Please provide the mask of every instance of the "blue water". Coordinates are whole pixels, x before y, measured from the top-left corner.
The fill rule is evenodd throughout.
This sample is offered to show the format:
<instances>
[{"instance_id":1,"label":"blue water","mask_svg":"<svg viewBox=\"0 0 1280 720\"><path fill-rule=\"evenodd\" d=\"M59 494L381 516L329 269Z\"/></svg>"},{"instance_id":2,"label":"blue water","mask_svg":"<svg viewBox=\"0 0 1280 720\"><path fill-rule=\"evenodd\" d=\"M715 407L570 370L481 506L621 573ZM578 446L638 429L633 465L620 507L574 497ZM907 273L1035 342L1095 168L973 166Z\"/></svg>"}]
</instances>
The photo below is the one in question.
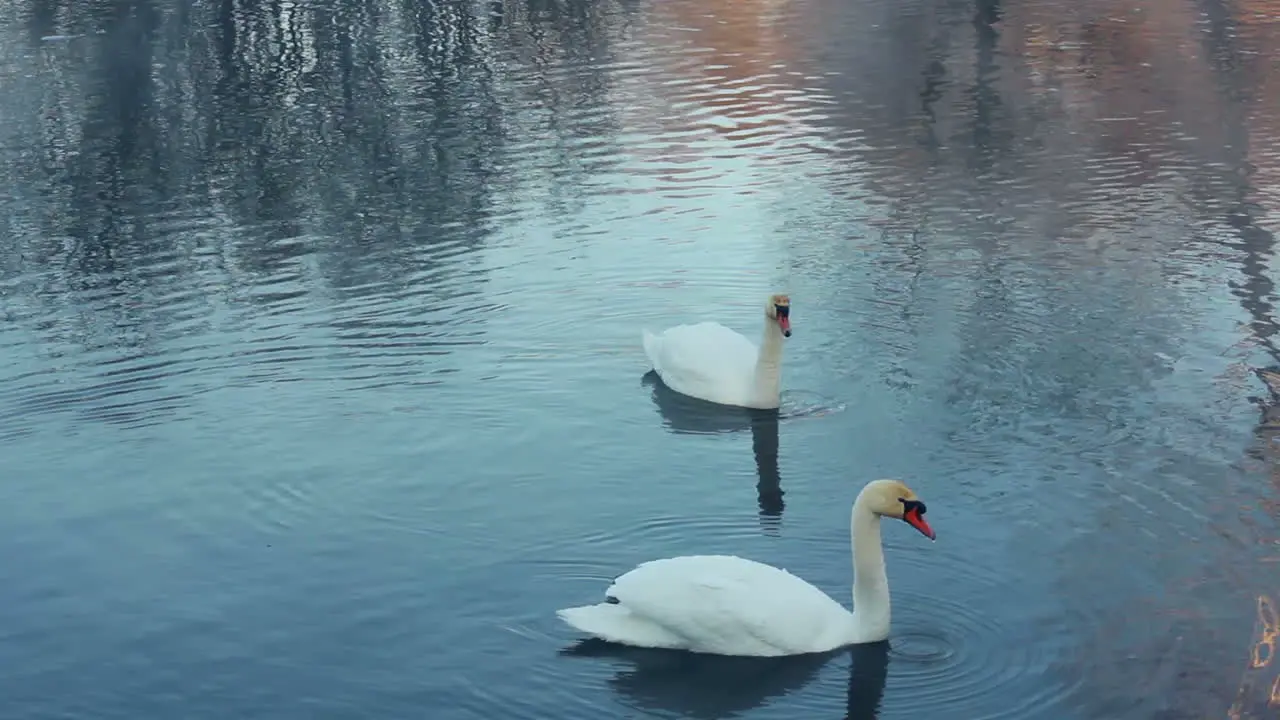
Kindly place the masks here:
<instances>
[{"instance_id":1,"label":"blue water","mask_svg":"<svg viewBox=\"0 0 1280 720\"><path fill-rule=\"evenodd\" d=\"M0 576L0 717L7 718L745 718L1147 719L1280 716L1280 669L1261 651L1276 637L1258 598L1280 599L1280 477L1266 369L1278 367L1272 258L1280 219L1280 94L1275 7L1261 3L1079 3L755 1L235 3L14 3L0 10ZM728 660L584 645L553 611L599 600L610 579L643 560L688 553L732 553L783 566L849 603L848 505L866 480L902 477L927 501L936 544L894 524L885 537L895 616L892 641L816 659ZM755 338L765 297L783 290L794 300L780 421L707 410L647 378L639 331L712 318Z\"/></svg>"}]
</instances>

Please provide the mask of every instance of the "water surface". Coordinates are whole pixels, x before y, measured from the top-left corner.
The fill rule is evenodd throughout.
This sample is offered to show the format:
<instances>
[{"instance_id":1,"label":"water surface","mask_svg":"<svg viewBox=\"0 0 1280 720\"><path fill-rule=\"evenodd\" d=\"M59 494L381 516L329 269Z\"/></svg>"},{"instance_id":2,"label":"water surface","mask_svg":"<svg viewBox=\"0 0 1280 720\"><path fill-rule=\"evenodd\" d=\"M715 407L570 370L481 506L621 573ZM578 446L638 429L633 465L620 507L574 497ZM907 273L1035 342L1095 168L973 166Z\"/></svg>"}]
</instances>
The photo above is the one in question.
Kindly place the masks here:
<instances>
[{"instance_id":1,"label":"water surface","mask_svg":"<svg viewBox=\"0 0 1280 720\"><path fill-rule=\"evenodd\" d=\"M0 716L20 718L666 717L713 718L1270 718L1280 711L1274 604L1280 595L1280 483L1275 460L1273 234L1280 229L1279 5L1270 2L1082 3L756 1L235 3L18 3L4 5L0 36L0 518ZM682 553L734 553L785 567L849 602L848 505L865 480L903 477L928 501L937 544L892 524L885 537L895 610L893 641L811 660L728 661L582 645L553 610L599 599L610 578L643 560ZM645 376L639 330L714 318L755 338L765 297L790 292L796 334L787 342L782 419L710 411L669 396Z\"/></svg>"}]
</instances>

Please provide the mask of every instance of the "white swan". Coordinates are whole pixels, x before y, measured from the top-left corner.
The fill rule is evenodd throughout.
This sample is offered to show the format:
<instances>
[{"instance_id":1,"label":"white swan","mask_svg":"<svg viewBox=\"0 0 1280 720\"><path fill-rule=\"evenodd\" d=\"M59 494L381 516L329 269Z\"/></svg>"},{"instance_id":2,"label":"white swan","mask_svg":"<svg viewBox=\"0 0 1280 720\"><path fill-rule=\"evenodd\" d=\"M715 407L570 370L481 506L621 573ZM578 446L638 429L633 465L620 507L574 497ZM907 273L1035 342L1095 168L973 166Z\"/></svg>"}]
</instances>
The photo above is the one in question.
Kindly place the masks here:
<instances>
[{"instance_id":1,"label":"white swan","mask_svg":"<svg viewBox=\"0 0 1280 720\"><path fill-rule=\"evenodd\" d=\"M882 641L888 637L890 626L890 598L880 534L880 517L901 518L932 540L937 536L924 518L926 507L909 487L897 480L876 480L867 484L854 502L851 520L854 575L852 613L814 586L782 569L734 556L684 556L646 562L615 579L606 592L606 603L558 610L557 615L575 629L606 641L633 646L738 656L780 656L825 652L849 645Z\"/></svg>"},{"instance_id":2,"label":"white swan","mask_svg":"<svg viewBox=\"0 0 1280 720\"><path fill-rule=\"evenodd\" d=\"M724 405L764 409L778 407L780 402L781 362L783 338L791 336L789 296L775 293L766 304L763 339L759 349L744 336L718 323L712 322L675 326L655 335L644 329L642 334L643 346L652 368L668 387L682 394Z\"/></svg>"}]
</instances>

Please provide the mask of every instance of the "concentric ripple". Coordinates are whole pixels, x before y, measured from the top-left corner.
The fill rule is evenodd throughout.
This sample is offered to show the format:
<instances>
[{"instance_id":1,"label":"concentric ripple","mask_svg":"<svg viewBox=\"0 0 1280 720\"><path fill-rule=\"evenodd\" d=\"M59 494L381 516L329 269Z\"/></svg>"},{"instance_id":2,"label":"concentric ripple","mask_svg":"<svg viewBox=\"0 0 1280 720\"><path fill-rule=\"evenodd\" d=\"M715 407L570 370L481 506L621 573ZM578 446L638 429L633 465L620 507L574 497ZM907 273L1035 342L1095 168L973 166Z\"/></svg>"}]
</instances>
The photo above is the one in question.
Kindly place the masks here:
<instances>
[{"instance_id":1,"label":"concentric ripple","mask_svg":"<svg viewBox=\"0 0 1280 720\"><path fill-rule=\"evenodd\" d=\"M894 584L894 627L891 639L890 688L885 705L906 718L946 708L953 717L1020 720L1067 715L1060 706L1069 702L1076 687L1058 680L1057 670L1073 648L1073 635L1065 622L1046 623L1036 616L1051 614L1038 603L1015 587L1000 585L997 569L934 547L927 552L896 553L892 559L892 577L905 579Z\"/></svg>"}]
</instances>

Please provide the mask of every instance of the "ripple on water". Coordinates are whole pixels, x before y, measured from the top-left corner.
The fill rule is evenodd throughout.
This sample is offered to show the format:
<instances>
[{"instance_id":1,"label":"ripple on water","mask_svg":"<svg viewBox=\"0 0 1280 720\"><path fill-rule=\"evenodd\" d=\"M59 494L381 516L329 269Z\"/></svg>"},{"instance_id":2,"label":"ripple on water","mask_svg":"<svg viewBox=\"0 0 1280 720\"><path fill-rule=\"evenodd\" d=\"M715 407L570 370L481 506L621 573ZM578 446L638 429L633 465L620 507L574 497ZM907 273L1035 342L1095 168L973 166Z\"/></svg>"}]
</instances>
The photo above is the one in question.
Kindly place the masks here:
<instances>
[{"instance_id":1,"label":"ripple on water","mask_svg":"<svg viewBox=\"0 0 1280 720\"><path fill-rule=\"evenodd\" d=\"M662 556L661 548L688 547L687 538L701 538L704 545L716 544L731 545L735 540L753 538L758 535L758 529L751 513L730 512L722 515L676 516L661 516L629 521L603 530L597 528L581 535L558 538L554 544L546 543L529 549L530 562L540 565L545 557L573 558L575 552L589 553L594 557L617 557L627 553L628 548L656 548L638 562ZM606 578L611 579L631 568L614 565Z\"/></svg>"},{"instance_id":2,"label":"ripple on water","mask_svg":"<svg viewBox=\"0 0 1280 720\"><path fill-rule=\"evenodd\" d=\"M0 424L6 433L20 434L28 425L35 426L47 415L59 412L71 412L78 420L102 422L129 428L149 427L182 416L192 387L184 387L174 379L195 373L195 368L185 367L179 360L155 358L137 354L103 363L106 368L91 379L72 386L56 372L40 371L13 378L13 383L0 392L5 408L0 414Z\"/></svg>"},{"instance_id":3,"label":"ripple on water","mask_svg":"<svg viewBox=\"0 0 1280 720\"><path fill-rule=\"evenodd\" d=\"M696 517L664 516L633 520L620 516L606 529L592 528L584 532L570 532L560 536L544 535L520 550L510 561L516 561L533 582L542 582L559 587L556 594L565 606L599 601L608 585L617 577L629 571L640 563L660 558L697 553L750 554L743 547L752 547L760 538L759 524L754 514L747 512L727 512L722 514L704 514ZM696 538L696 548L690 544L690 538Z\"/></svg>"},{"instance_id":4,"label":"ripple on water","mask_svg":"<svg viewBox=\"0 0 1280 720\"><path fill-rule=\"evenodd\" d=\"M781 395L779 412L782 419L815 419L825 417L842 412L846 409L846 404L815 392L803 390L786 390Z\"/></svg>"},{"instance_id":5,"label":"ripple on water","mask_svg":"<svg viewBox=\"0 0 1280 720\"><path fill-rule=\"evenodd\" d=\"M1054 716L1053 709L1062 707L1077 688L1069 682L1055 682L1053 675L1071 646L1070 624L1059 621L1047 628L1029 611L1020 612L1016 609L1035 605L1017 601L1018 589L996 583L1001 574L971 557L938 557L940 551L953 556L935 545L926 552L896 553L891 565L893 574L928 578L917 585L894 585L894 626L891 639L890 690L885 704L907 717L947 707L949 717L1023 719Z\"/></svg>"}]
</instances>

